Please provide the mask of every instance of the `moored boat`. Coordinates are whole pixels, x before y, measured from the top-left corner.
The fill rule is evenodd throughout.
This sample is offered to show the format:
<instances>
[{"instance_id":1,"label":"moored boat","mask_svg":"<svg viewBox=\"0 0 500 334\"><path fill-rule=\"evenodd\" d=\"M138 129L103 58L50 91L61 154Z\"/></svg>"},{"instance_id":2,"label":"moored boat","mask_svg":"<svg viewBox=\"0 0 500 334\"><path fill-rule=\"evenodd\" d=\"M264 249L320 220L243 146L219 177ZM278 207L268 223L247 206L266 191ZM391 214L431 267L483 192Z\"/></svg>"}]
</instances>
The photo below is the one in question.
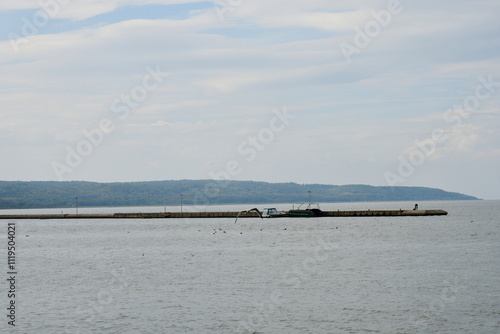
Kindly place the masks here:
<instances>
[{"instance_id":1,"label":"moored boat","mask_svg":"<svg viewBox=\"0 0 500 334\"><path fill-rule=\"evenodd\" d=\"M315 203L308 203L307 207L303 208L304 204L306 203L302 203L297 209L288 210L288 216L293 217L319 217L323 216L323 211L319 208L319 204Z\"/></svg>"}]
</instances>

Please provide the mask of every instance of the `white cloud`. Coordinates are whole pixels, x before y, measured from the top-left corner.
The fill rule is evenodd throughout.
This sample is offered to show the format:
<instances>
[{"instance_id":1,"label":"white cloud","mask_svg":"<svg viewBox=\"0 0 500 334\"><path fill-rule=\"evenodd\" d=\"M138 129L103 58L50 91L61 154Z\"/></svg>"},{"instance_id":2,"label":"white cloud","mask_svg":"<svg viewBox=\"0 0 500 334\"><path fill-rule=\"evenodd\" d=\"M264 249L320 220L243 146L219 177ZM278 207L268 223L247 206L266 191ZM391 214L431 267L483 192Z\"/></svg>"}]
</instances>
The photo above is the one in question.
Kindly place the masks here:
<instances>
[{"instance_id":1,"label":"white cloud","mask_svg":"<svg viewBox=\"0 0 500 334\"><path fill-rule=\"evenodd\" d=\"M55 13L51 18L81 20L93 17L102 14L111 12L120 7L127 6L138 6L156 4L164 5L197 3L197 0L108 0L104 1L100 0L42 0L38 1L28 0L19 0L17 1L6 1L0 2L0 10L10 10L29 9L42 10L48 14Z\"/></svg>"},{"instance_id":2,"label":"white cloud","mask_svg":"<svg viewBox=\"0 0 500 334\"><path fill-rule=\"evenodd\" d=\"M140 160L144 157L153 170L151 178L161 179L165 168L171 178L191 178L208 175L204 161L212 161L216 167L238 156L238 144L264 127L272 115L272 107L287 105L297 116L296 121L263 151L257 163L248 165L242 177L248 179L276 179L305 182L303 170L311 171L316 181L344 183L379 183L385 168L417 140L425 138L435 127L444 127L442 114L473 92L479 76L492 75L500 81L497 35L499 28L495 14L496 2L404 2L405 9L348 65L339 49L340 42L354 39L354 26L362 27L372 18L370 12L386 8L387 1L243 1L220 21L214 8L191 13L185 20L127 20L107 25L90 25L78 30L32 36L18 53L13 52L9 41L0 42L1 90L2 141L0 152L11 152L9 145L27 146L42 142L47 156L55 159L64 154L64 145L73 145L82 138L82 129L92 128L104 117L110 117L118 128L89 159L89 165L71 175L75 178L100 179L98 156L115 157L121 167L126 161L120 154L129 153ZM498 137L494 130L499 124L498 91L469 119L437 150L435 162L445 163L450 156L460 159L497 159ZM110 109L111 103L141 83L148 67L157 65L171 75L122 121ZM59 17L80 20L127 6L158 3L190 3L195 1L115 1L75 1L60 10ZM38 166L39 154L26 155L30 148L22 149L23 156L14 157L28 165ZM1 2L0 9L33 7L35 2ZM21 178L14 168L1 171L6 178ZM175 163L156 151L175 153ZM141 171L141 164L130 161L133 171ZM419 180L425 179L426 168L417 172ZM442 176L451 185L455 180ZM297 155L308 158L297 162ZM109 168L115 163L105 160Z\"/></svg>"}]
</instances>

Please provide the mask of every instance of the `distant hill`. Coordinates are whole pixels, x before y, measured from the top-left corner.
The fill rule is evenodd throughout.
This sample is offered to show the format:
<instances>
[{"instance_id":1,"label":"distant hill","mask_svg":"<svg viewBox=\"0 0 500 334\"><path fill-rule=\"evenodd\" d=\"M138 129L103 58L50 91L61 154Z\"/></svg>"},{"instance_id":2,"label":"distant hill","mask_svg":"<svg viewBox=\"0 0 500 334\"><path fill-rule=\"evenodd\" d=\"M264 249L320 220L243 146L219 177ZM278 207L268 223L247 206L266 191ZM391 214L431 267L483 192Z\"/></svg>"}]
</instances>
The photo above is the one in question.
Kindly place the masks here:
<instances>
[{"instance_id":1,"label":"distant hill","mask_svg":"<svg viewBox=\"0 0 500 334\"><path fill-rule=\"evenodd\" d=\"M0 181L0 209L15 208L36 208L73 207L78 196L79 206L148 206L179 205L181 193L184 205L193 205L202 206L210 204L263 203L299 203L308 201L308 191L311 191L311 198L313 202L325 203L331 202L380 201L462 200L476 200L477 198L457 193L448 192L439 189L420 187L377 187L366 185L336 185L256 182L252 181L180 180L176 181L162 181L113 183L37 181L30 182L10 181Z\"/></svg>"}]
</instances>

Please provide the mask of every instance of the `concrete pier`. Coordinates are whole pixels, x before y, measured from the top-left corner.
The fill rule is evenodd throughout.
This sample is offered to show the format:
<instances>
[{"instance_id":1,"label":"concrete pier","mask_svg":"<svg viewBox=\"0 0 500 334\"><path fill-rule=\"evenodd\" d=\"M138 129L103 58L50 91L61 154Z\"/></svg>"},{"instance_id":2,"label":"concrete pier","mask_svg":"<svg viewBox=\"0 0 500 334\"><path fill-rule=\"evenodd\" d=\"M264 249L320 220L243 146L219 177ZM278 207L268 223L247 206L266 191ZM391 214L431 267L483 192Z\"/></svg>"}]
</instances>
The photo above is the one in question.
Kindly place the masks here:
<instances>
[{"instance_id":1,"label":"concrete pier","mask_svg":"<svg viewBox=\"0 0 500 334\"><path fill-rule=\"evenodd\" d=\"M443 210L365 210L361 211L323 211L323 216L330 217L348 217L371 216L426 216L447 215L447 212Z\"/></svg>"},{"instance_id":2,"label":"concrete pier","mask_svg":"<svg viewBox=\"0 0 500 334\"><path fill-rule=\"evenodd\" d=\"M169 212L147 213L125 213L103 214L39 214L17 215L0 215L0 219L22 220L31 219L129 219L138 218L142 219L177 218L260 218L256 212L250 211L248 212ZM352 217L375 216L381 217L402 216L426 216L447 215L447 212L443 210L364 210L362 211L322 211L322 217ZM288 217L290 216L284 215L281 217Z\"/></svg>"}]
</instances>

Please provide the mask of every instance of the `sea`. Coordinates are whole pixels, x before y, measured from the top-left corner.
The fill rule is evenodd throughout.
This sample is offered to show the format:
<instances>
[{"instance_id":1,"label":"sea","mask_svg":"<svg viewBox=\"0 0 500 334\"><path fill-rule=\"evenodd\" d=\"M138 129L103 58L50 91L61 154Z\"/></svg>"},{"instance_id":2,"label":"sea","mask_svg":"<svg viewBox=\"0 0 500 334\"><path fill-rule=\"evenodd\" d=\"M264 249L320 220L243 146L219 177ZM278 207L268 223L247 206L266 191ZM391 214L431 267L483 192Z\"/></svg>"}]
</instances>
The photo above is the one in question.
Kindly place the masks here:
<instances>
[{"instance_id":1,"label":"sea","mask_svg":"<svg viewBox=\"0 0 500 334\"><path fill-rule=\"evenodd\" d=\"M500 334L500 201L436 201L418 202L420 209L444 209L448 216L404 217L243 218L204 219L0 220L1 265L0 304L0 332L39 334L70 333L196 333L204 334L237 333L264 334L347 333L481 333ZM320 203L322 210L413 209L415 202L365 202L361 203ZM202 208L183 205L182 211L234 211L270 207L285 210L298 206L293 204L219 205ZM145 212L180 211L177 207L78 208L80 213ZM0 210L0 214L59 213L75 213L75 207L40 210ZM8 240L15 241L15 267L8 268ZM7 229L15 225L15 235ZM15 306L13 321L11 304Z\"/></svg>"}]
</instances>

